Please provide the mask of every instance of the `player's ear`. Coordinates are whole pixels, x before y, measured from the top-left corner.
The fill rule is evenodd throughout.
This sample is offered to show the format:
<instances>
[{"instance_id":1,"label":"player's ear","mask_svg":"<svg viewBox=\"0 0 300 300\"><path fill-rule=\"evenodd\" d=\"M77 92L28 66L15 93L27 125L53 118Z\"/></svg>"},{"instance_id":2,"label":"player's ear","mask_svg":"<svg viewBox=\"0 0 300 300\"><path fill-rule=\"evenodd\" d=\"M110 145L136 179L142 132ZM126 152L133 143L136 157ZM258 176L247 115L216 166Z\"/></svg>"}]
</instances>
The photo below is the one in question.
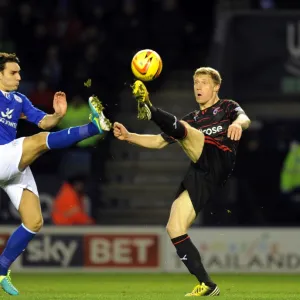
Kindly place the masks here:
<instances>
[{"instance_id":1,"label":"player's ear","mask_svg":"<svg viewBox=\"0 0 300 300\"><path fill-rule=\"evenodd\" d=\"M215 85L214 88L214 92L218 92L220 88L220 85Z\"/></svg>"}]
</instances>

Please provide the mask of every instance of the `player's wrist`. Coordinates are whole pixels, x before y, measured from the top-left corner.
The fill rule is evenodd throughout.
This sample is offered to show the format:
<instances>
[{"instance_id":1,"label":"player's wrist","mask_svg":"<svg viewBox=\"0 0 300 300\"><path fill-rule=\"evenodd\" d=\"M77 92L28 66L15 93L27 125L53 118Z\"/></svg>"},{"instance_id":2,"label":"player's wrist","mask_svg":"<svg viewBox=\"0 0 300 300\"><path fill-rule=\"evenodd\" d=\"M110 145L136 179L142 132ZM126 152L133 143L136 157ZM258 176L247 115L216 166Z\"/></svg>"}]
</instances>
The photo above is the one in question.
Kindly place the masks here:
<instances>
[{"instance_id":1,"label":"player's wrist","mask_svg":"<svg viewBox=\"0 0 300 300\"><path fill-rule=\"evenodd\" d=\"M59 120L63 118L63 115L59 113L55 112L54 112L53 116L57 119L59 119Z\"/></svg>"},{"instance_id":2,"label":"player's wrist","mask_svg":"<svg viewBox=\"0 0 300 300\"><path fill-rule=\"evenodd\" d=\"M125 141L130 142L132 142L133 134L129 132L128 133L125 137L124 136Z\"/></svg>"},{"instance_id":3,"label":"player's wrist","mask_svg":"<svg viewBox=\"0 0 300 300\"><path fill-rule=\"evenodd\" d=\"M238 122L235 123L234 121L233 125L235 125L241 128L242 130L242 124Z\"/></svg>"}]
</instances>

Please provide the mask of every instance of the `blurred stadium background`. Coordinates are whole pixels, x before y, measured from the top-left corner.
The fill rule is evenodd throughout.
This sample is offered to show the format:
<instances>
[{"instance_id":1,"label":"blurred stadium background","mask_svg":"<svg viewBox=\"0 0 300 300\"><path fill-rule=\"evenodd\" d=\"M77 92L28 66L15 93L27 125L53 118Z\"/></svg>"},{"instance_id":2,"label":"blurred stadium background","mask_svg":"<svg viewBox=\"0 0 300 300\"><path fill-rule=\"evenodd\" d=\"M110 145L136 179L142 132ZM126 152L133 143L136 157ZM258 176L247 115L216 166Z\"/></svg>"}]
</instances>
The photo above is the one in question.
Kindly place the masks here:
<instances>
[{"instance_id":1,"label":"blurred stadium background","mask_svg":"<svg viewBox=\"0 0 300 300\"><path fill-rule=\"evenodd\" d=\"M300 256L298 227L300 223L300 18L300 2L295 0L220 0L202 1L166 0L27 0L0 0L0 51L16 52L21 61L22 77L20 92L26 94L37 107L52 113L52 97L55 91L63 89L67 94L70 111L67 118L56 130L85 122L88 95L95 94L105 103L107 115L114 121L123 122L129 130L141 133L159 133L153 124L136 120L135 102L131 99L129 86L133 79L130 68L131 57L140 49L151 48L161 55L164 65L162 75L148 86L155 104L180 116L196 108L193 97L192 74L197 67L207 65L217 68L224 77L220 97L237 100L252 118L252 126L243 136L238 153L236 168L226 188L198 218L191 233L203 254L208 269L213 272L300 272ZM63 151L53 151L38 159L32 167L40 193L46 227L31 245L15 266L16 270L42 270L151 271L184 272L164 232L170 206L178 184L189 162L176 144L161 151L148 150L117 141L110 132L104 140L93 139ZM95 221L95 226L75 226L56 227L51 218L53 202L62 184L72 176L85 177L85 210ZM7 235L20 219L5 194L1 193L0 201L1 245L5 243ZM21 120L18 131L19 137L35 134L38 129ZM83 84L88 78L92 79L92 87L88 89Z\"/></svg>"}]
</instances>

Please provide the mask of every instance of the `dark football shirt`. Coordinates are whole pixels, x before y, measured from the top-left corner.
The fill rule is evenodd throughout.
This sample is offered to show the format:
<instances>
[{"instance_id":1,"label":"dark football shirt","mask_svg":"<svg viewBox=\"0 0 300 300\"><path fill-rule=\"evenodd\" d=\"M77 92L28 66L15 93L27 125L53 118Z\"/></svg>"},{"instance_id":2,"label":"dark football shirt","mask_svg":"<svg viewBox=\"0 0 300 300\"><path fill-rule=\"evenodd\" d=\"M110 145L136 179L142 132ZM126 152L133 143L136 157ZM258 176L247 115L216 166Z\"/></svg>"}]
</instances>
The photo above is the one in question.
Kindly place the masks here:
<instances>
[{"instance_id":1,"label":"dark football shirt","mask_svg":"<svg viewBox=\"0 0 300 300\"><path fill-rule=\"evenodd\" d=\"M236 154L238 143L238 141L234 141L228 138L227 135L228 128L232 123L238 116L240 114L245 114L244 110L240 106L238 103L232 100L221 99L210 107L206 109L202 110L196 110L184 116L182 120L187 122L191 126L202 131L205 136L205 143L212 144L224 151L230 151L235 154ZM167 142L172 143L177 141L164 133L160 134Z\"/></svg>"}]
</instances>

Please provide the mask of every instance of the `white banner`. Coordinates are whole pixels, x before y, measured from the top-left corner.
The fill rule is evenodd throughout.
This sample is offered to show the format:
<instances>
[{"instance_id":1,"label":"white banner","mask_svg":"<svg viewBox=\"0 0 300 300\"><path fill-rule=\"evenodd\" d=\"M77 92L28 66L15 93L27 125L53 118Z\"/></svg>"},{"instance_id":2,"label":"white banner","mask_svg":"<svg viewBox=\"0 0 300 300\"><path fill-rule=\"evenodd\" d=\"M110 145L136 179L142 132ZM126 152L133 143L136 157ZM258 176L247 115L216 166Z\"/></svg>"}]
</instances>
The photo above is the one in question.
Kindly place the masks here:
<instances>
[{"instance_id":1,"label":"white banner","mask_svg":"<svg viewBox=\"0 0 300 300\"><path fill-rule=\"evenodd\" d=\"M280 229L272 229L268 228L264 229L223 229L193 229L188 232L192 241L200 252L204 265L209 273L234 272L240 273L243 272L263 272L267 273L300 272L300 234L299 229L292 228ZM176 253L175 248L169 241L165 249L166 251L163 269L169 272L187 272L185 265L181 262Z\"/></svg>"},{"instance_id":2,"label":"white banner","mask_svg":"<svg viewBox=\"0 0 300 300\"><path fill-rule=\"evenodd\" d=\"M175 248L172 244L163 227L116 227L64 227L46 226L29 245L23 254L13 265L13 269L17 271L44 271L49 272L54 271L75 272L73 271L120 272L188 272L185 266L177 256ZM274 229L270 228L258 229L249 229L245 228L237 229L194 229L189 230L191 239L200 252L203 262L209 273L240 273L245 272L282 273L300 273L300 233L298 228ZM0 251L3 250L10 233L16 228L12 227L0 227Z\"/></svg>"}]
</instances>

